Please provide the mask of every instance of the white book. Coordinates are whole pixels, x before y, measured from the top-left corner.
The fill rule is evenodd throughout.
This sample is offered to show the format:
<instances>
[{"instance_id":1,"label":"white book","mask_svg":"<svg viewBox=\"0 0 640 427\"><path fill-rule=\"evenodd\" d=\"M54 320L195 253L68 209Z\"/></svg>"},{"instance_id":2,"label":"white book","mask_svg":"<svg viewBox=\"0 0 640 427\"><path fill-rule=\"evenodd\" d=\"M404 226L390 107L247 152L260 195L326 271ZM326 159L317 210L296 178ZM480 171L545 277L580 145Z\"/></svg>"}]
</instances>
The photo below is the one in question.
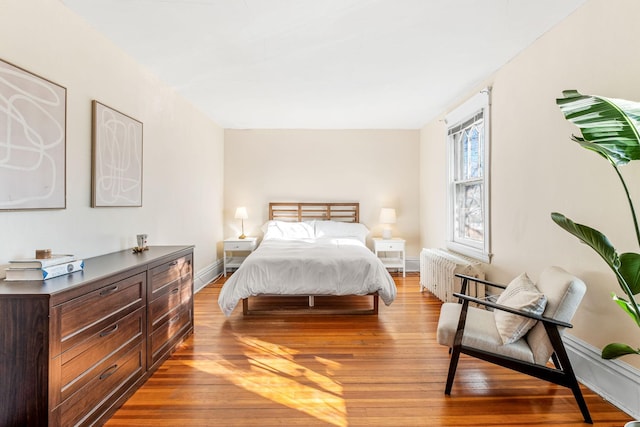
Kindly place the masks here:
<instances>
[{"instance_id":1,"label":"white book","mask_svg":"<svg viewBox=\"0 0 640 427\"><path fill-rule=\"evenodd\" d=\"M40 268L47 267L64 263L68 263L76 260L76 256L68 254L54 254L50 258L42 259L19 259L10 261L10 268Z\"/></svg>"},{"instance_id":2,"label":"white book","mask_svg":"<svg viewBox=\"0 0 640 427\"><path fill-rule=\"evenodd\" d=\"M45 280L71 273L78 271L83 270L84 266L84 260L76 260L71 262L59 264L47 267L39 268L6 268L6 281Z\"/></svg>"}]
</instances>

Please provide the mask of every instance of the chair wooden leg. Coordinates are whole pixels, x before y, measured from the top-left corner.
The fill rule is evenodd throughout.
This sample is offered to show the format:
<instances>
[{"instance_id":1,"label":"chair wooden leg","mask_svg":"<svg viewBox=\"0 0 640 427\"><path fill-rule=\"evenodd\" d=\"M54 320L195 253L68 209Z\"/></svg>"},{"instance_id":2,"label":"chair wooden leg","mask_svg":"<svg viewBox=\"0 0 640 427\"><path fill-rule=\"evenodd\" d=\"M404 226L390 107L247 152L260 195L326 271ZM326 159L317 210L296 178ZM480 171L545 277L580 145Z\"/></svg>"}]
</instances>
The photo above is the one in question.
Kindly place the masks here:
<instances>
[{"instance_id":1,"label":"chair wooden leg","mask_svg":"<svg viewBox=\"0 0 640 427\"><path fill-rule=\"evenodd\" d=\"M560 369L562 370L566 380L565 385L572 390L576 401L580 409L586 423L593 424L588 408L584 399L579 385L557 327L545 323L544 325L550 340L554 349L553 360L554 364Z\"/></svg>"},{"instance_id":2,"label":"chair wooden leg","mask_svg":"<svg viewBox=\"0 0 640 427\"><path fill-rule=\"evenodd\" d=\"M573 377L574 385L571 386L572 391L583 416L585 423L593 424L588 408L582 394L578 383L574 375Z\"/></svg>"},{"instance_id":3,"label":"chair wooden leg","mask_svg":"<svg viewBox=\"0 0 640 427\"><path fill-rule=\"evenodd\" d=\"M467 315L469 305L469 301L465 300L462 304L461 310L455 337L454 338L452 347L450 348L451 356L445 392L446 395L450 395L451 390L460 355Z\"/></svg>"},{"instance_id":4,"label":"chair wooden leg","mask_svg":"<svg viewBox=\"0 0 640 427\"><path fill-rule=\"evenodd\" d=\"M445 390L445 395L450 395L459 359L460 353L460 347L450 349L451 356L446 385Z\"/></svg>"}]
</instances>

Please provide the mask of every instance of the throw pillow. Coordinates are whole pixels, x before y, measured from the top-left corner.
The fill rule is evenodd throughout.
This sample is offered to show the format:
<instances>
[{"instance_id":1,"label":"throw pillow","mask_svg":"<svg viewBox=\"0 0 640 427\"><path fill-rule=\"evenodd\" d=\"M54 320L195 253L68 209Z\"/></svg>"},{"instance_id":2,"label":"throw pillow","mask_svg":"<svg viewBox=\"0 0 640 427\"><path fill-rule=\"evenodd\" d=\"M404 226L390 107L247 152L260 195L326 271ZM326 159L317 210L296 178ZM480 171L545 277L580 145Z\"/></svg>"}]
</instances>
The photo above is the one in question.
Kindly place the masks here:
<instances>
[{"instance_id":1,"label":"throw pillow","mask_svg":"<svg viewBox=\"0 0 640 427\"><path fill-rule=\"evenodd\" d=\"M500 295L496 302L501 305L520 310L531 312L531 313L541 315L544 311L547 301L545 295L541 293L525 272L512 280L512 281ZM520 339L535 325L537 321L533 319L496 309L494 312L494 317L497 329L502 339L503 344L510 344Z\"/></svg>"}]
</instances>

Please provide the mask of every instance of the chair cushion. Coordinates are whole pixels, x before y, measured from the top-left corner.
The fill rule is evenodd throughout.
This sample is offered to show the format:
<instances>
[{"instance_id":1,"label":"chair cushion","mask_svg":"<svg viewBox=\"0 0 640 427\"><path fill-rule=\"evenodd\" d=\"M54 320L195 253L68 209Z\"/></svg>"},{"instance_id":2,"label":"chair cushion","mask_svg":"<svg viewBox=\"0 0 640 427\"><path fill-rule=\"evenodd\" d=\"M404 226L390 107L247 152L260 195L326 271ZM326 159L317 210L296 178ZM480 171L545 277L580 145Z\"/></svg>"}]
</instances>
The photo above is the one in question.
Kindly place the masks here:
<instances>
[{"instance_id":1,"label":"chair cushion","mask_svg":"<svg viewBox=\"0 0 640 427\"><path fill-rule=\"evenodd\" d=\"M467 318L462 343L463 345L529 362L534 362L533 354L525 339L518 340L510 344L504 345L496 327L493 312L473 307L468 307ZM452 347L454 340L459 320L462 304L454 303L444 303L441 308L437 332L437 340L439 344Z\"/></svg>"},{"instance_id":2,"label":"chair cushion","mask_svg":"<svg viewBox=\"0 0 640 427\"><path fill-rule=\"evenodd\" d=\"M496 302L501 305L516 309L530 312L534 314L541 315L545 308L547 301L545 295L540 292L529 278L525 272L512 280L500 295ZM503 344L510 344L520 339L536 324L536 320L504 311L496 309L494 315L497 330L502 340Z\"/></svg>"},{"instance_id":3,"label":"chair cushion","mask_svg":"<svg viewBox=\"0 0 640 427\"><path fill-rule=\"evenodd\" d=\"M563 269L559 267L549 267L541 273L536 286L547 298L547 304L543 316L566 322L570 322L578 307L586 291L586 286L584 282ZM549 359L553 352L553 348L547 334L543 324L539 323L527 334L526 339L534 354L536 363L541 364L545 364ZM560 332L562 333L563 328L559 328Z\"/></svg>"}]
</instances>

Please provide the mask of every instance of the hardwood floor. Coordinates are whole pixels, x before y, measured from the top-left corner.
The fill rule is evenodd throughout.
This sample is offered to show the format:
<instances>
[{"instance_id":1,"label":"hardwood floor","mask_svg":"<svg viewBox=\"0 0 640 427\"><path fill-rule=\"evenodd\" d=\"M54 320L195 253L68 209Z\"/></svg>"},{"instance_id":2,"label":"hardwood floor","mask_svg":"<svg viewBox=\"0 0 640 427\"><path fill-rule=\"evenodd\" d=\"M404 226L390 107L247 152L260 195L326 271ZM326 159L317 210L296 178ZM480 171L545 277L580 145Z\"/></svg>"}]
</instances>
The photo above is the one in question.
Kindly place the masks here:
<instances>
[{"instance_id":1,"label":"hardwood floor","mask_svg":"<svg viewBox=\"0 0 640 427\"><path fill-rule=\"evenodd\" d=\"M316 315L274 312L268 315L242 316L241 304L228 319L219 310L217 299L222 280L209 285L195 296L195 332L119 410L106 425L111 426L470 426L586 426L569 390L462 355L451 396L443 393L448 365L448 350L436 343L435 333L441 303L427 292L420 294L417 274L405 278L395 277L399 296L390 307L381 304L379 315ZM582 388L595 425L620 427L631 418L587 389ZM371 304L369 298L361 304Z\"/></svg>"}]
</instances>

